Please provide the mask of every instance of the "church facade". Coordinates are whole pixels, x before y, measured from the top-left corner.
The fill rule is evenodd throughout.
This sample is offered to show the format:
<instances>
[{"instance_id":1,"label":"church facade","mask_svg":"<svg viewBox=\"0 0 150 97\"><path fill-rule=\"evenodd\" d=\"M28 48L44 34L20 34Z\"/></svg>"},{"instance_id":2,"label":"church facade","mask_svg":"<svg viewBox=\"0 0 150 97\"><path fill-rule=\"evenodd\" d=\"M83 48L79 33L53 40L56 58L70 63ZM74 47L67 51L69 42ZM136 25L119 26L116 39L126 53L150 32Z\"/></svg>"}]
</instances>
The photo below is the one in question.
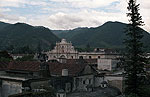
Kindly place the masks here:
<instances>
[{"instance_id":1,"label":"church facade","mask_svg":"<svg viewBox=\"0 0 150 97\"><path fill-rule=\"evenodd\" d=\"M71 42L67 42L66 39L62 39L61 42L57 43L56 44L56 45L52 51L49 51L45 53L48 55L48 60L57 59L61 58L72 59L78 59L78 50L77 52L74 48L74 45L73 47Z\"/></svg>"},{"instance_id":2,"label":"church facade","mask_svg":"<svg viewBox=\"0 0 150 97\"><path fill-rule=\"evenodd\" d=\"M107 53L105 49L101 49L97 50L99 51L95 50L92 52L79 52L76 50L75 49L71 42L67 42L66 39L62 39L61 42L57 42L56 45L53 50L46 52L47 56L48 56L48 60L52 60L63 59L63 58L68 59L93 59L108 58L115 58L119 56L117 53L108 52Z\"/></svg>"}]
</instances>

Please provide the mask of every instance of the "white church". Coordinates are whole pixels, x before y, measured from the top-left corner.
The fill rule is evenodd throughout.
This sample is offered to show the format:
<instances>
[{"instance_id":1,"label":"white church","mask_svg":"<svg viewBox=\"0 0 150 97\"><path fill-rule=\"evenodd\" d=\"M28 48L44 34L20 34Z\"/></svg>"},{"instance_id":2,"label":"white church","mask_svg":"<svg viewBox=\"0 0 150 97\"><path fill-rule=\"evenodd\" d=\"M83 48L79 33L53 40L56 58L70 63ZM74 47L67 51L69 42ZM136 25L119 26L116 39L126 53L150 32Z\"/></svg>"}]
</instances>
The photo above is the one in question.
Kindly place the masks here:
<instances>
[{"instance_id":1,"label":"white church","mask_svg":"<svg viewBox=\"0 0 150 97\"><path fill-rule=\"evenodd\" d=\"M61 58L66 59L93 59L108 58L115 58L119 56L119 54L110 52L109 53L104 50L106 49L100 49L97 53L96 49L92 52L79 52L76 50L75 49L71 42L67 42L66 39L62 39L61 42L57 42L56 45L53 50L46 52L47 56L48 56L48 60L52 60L63 59Z\"/></svg>"}]
</instances>

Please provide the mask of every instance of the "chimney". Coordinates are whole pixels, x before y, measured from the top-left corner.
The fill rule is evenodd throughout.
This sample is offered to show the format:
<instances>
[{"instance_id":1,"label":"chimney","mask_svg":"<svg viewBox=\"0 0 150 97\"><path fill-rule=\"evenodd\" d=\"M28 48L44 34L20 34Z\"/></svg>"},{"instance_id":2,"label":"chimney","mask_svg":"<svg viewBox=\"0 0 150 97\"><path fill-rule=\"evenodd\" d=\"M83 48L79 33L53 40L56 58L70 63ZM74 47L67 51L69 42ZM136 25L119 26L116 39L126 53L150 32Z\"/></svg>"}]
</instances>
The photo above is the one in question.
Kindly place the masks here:
<instances>
[{"instance_id":1,"label":"chimney","mask_svg":"<svg viewBox=\"0 0 150 97\"><path fill-rule=\"evenodd\" d=\"M68 76L68 69L62 69L62 76Z\"/></svg>"}]
</instances>

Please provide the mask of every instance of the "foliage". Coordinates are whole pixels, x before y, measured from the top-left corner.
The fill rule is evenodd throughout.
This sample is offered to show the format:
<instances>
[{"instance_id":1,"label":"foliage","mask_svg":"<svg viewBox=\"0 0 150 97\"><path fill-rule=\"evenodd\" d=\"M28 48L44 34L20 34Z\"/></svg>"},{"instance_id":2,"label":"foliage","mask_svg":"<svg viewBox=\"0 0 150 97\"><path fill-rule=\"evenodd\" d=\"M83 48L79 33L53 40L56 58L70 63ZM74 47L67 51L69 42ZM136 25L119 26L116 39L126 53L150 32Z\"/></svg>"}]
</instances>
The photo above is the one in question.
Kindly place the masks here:
<instances>
[{"instance_id":1,"label":"foliage","mask_svg":"<svg viewBox=\"0 0 150 97\"><path fill-rule=\"evenodd\" d=\"M55 41L59 41L59 38L51 32L51 30L47 28L43 27L37 27L29 25L24 23L8 24L7 24L0 22L0 49L6 50L7 49L12 50L12 49L16 49L21 47L28 46L33 50L37 50L37 47L40 40L41 46L41 47L45 49L49 49L49 48L51 44L57 42ZM13 48L12 47L13 45Z\"/></svg>"},{"instance_id":2,"label":"foliage","mask_svg":"<svg viewBox=\"0 0 150 97\"><path fill-rule=\"evenodd\" d=\"M136 94L132 93L126 96L127 97L140 97Z\"/></svg>"},{"instance_id":3,"label":"foliage","mask_svg":"<svg viewBox=\"0 0 150 97\"><path fill-rule=\"evenodd\" d=\"M142 97L149 97L150 95L150 85L146 85L142 87L142 91L143 89L142 93Z\"/></svg>"},{"instance_id":4,"label":"foliage","mask_svg":"<svg viewBox=\"0 0 150 97\"><path fill-rule=\"evenodd\" d=\"M21 54L33 54L34 53L34 49L33 51L27 44L27 46L19 47L15 49L12 53Z\"/></svg>"},{"instance_id":5,"label":"foliage","mask_svg":"<svg viewBox=\"0 0 150 97\"><path fill-rule=\"evenodd\" d=\"M35 61L34 56L35 55L26 55L21 58L17 58L16 61Z\"/></svg>"},{"instance_id":6,"label":"foliage","mask_svg":"<svg viewBox=\"0 0 150 97\"><path fill-rule=\"evenodd\" d=\"M128 26L128 28L126 32L126 35L127 37L125 41L126 47L126 52L125 63L125 67L124 67L126 79L125 82L126 85L125 90L126 95L132 95L128 97L135 97L140 96L138 97L143 97L142 93L143 89L142 88L145 83L146 74L144 68L144 66L147 62L147 60L144 54L143 49L143 42L142 44L141 40L143 37L143 33L141 29L138 27L143 25L142 17L140 16L139 9L139 3L137 6L136 1L137 0L129 0L128 7L129 13L127 13L127 16L130 17L129 23L130 21L130 26Z\"/></svg>"},{"instance_id":7,"label":"foliage","mask_svg":"<svg viewBox=\"0 0 150 97\"><path fill-rule=\"evenodd\" d=\"M80 52L91 52L95 49L92 47L88 48L86 47L76 47L75 49Z\"/></svg>"},{"instance_id":8,"label":"foliage","mask_svg":"<svg viewBox=\"0 0 150 97\"><path fill-rule=\"evenodd\" d=\"M1 51L0 54L0 61L10 61L14 59L10 56L10 53L9 55L7 51Z\"/></svg>"},{"instance_id":9,"label":"foliage","mask_svg":"<svg viewBox=\"0 0 150 97\"><path fill-rule=\"evenodd\" d=\"M105 23L101 26L93 28L79 28L71 30L69 30L63 31L62 29L62 33L60 30L58 35L61 39L62 38L68 39L67 40L72 42L76 47L84 47L82 48L86 47L87 44L90 44L91 47L95 47L108 48L119 48L119 49L124 47L123 40L125 39L125 35L124 31L126 26L128 25L120 22L107 22ZM144 44L149 46L150 48L149 44L150 38L150 34L147 32L143 30L144 34L144 36L142 40L144 43ZM55 34L55 31L54 32Z\"/></svg>"}]
</instances>

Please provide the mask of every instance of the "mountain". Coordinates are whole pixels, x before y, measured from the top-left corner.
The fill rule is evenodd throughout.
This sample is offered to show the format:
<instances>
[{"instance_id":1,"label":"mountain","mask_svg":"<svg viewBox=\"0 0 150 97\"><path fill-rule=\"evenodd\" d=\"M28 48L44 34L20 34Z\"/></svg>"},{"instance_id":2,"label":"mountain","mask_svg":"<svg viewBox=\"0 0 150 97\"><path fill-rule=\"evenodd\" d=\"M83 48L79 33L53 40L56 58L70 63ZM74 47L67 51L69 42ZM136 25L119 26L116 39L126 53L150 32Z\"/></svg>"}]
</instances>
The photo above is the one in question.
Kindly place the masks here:
<instances>
[{"instance_id":1,"label":"mountain","mask_svg":"<svg viewBox=\"0 0 150 97\"><path fill-rule=\"evenodd\" d=\"M126 27L127 29L127 24L119 22L107 22L105 23L101 26L93 28L79 28L71 30L61 31L57 32L58 37L62 38L66 38L68 41L72 41L72 42L75 46L86 47L84 46L89 45L93 47L111 48L120 48L124 47L123 42L124 39L126 38L125 33L124 34ZM143 30L144 34L144 38L142 40L146 46L149 46L150 40L150 34L147 32Z\"/></svg>"},{"instance_id":2,"label":"mountain","mask_svg":"<svg viewBox=\"0 0 150 97\"><path fill-rule=\"evenodd\" d=\"M45 49L50 47L52 45L50 44L55 44L55 42L60 40L57 36L52 33L50 29L40 26L33 26L23 23L10 24L2 22L0 22L0 48L3 49L4 49L12 45L17 48L18 47L28 46L33 49L37 49L37 46L40 44L42 48L44 48Z\"/></svg>"},{"instance_id":3,"label":"mountain","mask_svg":"<svg viewBox=\"0 0 150 97\"><path fill-rule=\"evenodd\" d=\"M0 30L4 28L6 26L10 24L8 23L0 22Z\"/></svg>"}]
</instances>

